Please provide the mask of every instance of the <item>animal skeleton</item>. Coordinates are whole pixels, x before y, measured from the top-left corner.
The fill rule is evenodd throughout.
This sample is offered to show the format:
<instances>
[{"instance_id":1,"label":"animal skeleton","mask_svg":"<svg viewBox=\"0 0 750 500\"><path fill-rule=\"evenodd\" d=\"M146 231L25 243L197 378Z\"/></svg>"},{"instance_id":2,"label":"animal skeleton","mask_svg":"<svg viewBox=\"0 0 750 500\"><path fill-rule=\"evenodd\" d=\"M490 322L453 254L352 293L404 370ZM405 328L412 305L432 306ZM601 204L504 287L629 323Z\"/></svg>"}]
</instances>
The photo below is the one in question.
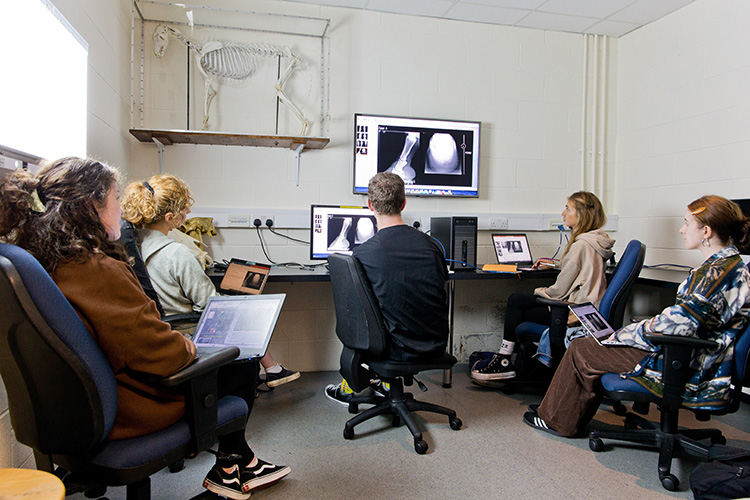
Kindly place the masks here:
<instances>
[{"instance_id":1,"label":"animal skeleton","mask_svg":"<svg viewBox=\"0 0 750 500\"><path fill-rule=\"evenodd\" d=\"M259 57L280 57L288 59L289 63L275 84L276 94L282 104L286 105L302 124L301 136L305 134L309 122L300 109L296 106L285 92L283 88L296 69L304 69L307 65L302 58L292 53L290 48L264 44L240 44L231 42L209 41L201 46L187 39L176 29L168 25L161 24L156 27L153 35L155 56L161 57L165 54L168 44L168 35L172 34L196 54L199 69L205 80L203 130L207 130L209 123L209 110L211 103L217 92L213 85L216 78L225 78L235 80L243 80L249 78L255 72Z\"/></svg>"}]
</instances>

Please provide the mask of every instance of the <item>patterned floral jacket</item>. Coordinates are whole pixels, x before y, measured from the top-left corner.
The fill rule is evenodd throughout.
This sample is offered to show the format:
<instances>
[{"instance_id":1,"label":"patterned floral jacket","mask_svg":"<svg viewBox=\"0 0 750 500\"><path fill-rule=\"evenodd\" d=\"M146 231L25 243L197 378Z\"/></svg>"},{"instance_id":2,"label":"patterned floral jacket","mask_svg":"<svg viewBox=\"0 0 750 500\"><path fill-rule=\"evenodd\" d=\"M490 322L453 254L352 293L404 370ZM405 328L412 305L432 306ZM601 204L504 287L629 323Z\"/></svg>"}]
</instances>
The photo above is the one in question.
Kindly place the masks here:
<instances>
[{"instance_id":1,"label":"patterned floral jacket","mask_svg":"<svg viewBox=\"0 0 750 500\"><path fill-rule=\"evenodd\" d=\"M720 409L728 403L730 392L731 362L733 358L734 342L746 327L750 318L750 274L734 246L728 246L711 256L699 268L692 270L687 280L678 287L676 305L667 308L653 318L629 325L616 332L616 338L634 347L650 352L633 371L622 375L631 378L655 394L661 395L662 357L659 352L659 348L652 345L643 337L643 333L655 333L702 338L717 342L719 346L713 350L700 349L695 351L690 365L696 371L686 388L684 404L692 408Z\"/></svg>"}]
</instances>

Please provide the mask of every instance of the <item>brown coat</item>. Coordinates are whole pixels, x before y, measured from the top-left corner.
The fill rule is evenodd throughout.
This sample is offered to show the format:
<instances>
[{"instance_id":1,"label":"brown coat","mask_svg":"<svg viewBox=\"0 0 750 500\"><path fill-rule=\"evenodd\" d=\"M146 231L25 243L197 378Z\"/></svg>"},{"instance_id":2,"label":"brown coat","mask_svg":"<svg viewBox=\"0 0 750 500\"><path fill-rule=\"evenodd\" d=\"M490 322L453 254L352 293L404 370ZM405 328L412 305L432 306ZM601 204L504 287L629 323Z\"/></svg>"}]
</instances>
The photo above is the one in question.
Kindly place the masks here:
<instances>
[{"instance_id":1,"label":"brown coat","mask_svg":"<svg viewBox=\"0 0 750 500\"><path fill-rule=\"evenodd\" d=\"M105 256L97 255L85 263L70 263L59 266L52 277L78 314L103 351L113 370L117 382L118 402L115 422L108 436L110 440L124 439L148 434L166 428L184 415L185 409L184 398L175 391L157 387L155 380L174 373L192 362L195 356L195 346L161 320L154 302L146 297L130 265Z\"/></svg>"}]
</instances>

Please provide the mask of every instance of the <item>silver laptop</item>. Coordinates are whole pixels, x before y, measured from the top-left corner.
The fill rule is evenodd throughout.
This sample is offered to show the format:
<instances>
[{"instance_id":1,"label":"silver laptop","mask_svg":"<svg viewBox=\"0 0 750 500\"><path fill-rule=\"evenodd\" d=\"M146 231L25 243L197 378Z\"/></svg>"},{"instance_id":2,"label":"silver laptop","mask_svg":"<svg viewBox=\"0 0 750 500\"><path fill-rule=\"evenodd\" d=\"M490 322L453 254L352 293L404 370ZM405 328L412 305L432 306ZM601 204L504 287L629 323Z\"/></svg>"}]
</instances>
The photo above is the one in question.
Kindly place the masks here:
<instances>
[{"instance_id":1,"label":"silver laptop","mask_svg":"<svg viewBox=\"0 0 750 500\"><path fill-rule=\"evenodd\" d=\"M234 346L240 348L240 359L261 357L265 354L282 307L286 294L268 294L262 295L215 296L210 298L201 316L192 339L197 348L198 354L210 353L225 347Z\"/></svg>"},{"instance_id":2,"label":"silver laptop","mask_svg":"<svg viewBox=\"0 0 750 500\"><path fill-rule=\"evenodd\" d=\"M529 244L526 235L521 232L516 234L492 234L492 238L498 264L513 264L517 265L519 270L530 270L534 262L532 258Z\"/></svg>"},{"instance_id":3,"label":"silver laptop","mask_svg":"<svg viewBox=\"0 0 750 500\"><path fill-rule=\"evenodd\" d=\"M611 346L626 345L610 337L615 331L593 304L589 303L578 304L570 305L569 308L581 323L585 331L595 339L598 344L605 346Z\"/></svg>"}]
</instances>

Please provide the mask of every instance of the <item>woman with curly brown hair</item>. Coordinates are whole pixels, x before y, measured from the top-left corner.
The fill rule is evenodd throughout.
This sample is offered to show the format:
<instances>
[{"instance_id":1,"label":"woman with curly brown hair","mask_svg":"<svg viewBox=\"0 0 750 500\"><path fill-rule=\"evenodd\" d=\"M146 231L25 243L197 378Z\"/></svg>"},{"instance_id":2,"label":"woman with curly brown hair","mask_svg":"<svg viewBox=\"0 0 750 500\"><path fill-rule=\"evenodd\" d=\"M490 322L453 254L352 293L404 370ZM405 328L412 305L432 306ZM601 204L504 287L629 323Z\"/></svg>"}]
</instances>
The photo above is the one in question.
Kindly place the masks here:
<instances>
[{"instance_id":1,"label":"woman with curly brown hair","mask_svg":"<svg viewBox=\"0 0 750 500\"><path fill-rule=\"evenodd\" d=\"M0 182L0 240L23 247L42 264L76 311L110 363L116 379L118 402L115 420L107 439L116 440L146 435L168 427L186 414L184 398L177 392L156 386L152 380L173 374L193 362L196 352L195 345L162 321L154 303L144 293L121 246L114 241L120 237L120 221L119 186L121 175L117 169L96 160L69 157L44 164L36 176L24 171L16 171ZM252 489L278 481L291 471L288 467L273 465L257 459L245 440L244 429L221 437L219 444L220 457L205 479L203 486L214 492L239 500L248 498ZM242 456L241 464L230 462L223 458L231 454ZM229 395L234 389L222 384L220 371L220 390Z\"/></svg>"}]
</instances>

